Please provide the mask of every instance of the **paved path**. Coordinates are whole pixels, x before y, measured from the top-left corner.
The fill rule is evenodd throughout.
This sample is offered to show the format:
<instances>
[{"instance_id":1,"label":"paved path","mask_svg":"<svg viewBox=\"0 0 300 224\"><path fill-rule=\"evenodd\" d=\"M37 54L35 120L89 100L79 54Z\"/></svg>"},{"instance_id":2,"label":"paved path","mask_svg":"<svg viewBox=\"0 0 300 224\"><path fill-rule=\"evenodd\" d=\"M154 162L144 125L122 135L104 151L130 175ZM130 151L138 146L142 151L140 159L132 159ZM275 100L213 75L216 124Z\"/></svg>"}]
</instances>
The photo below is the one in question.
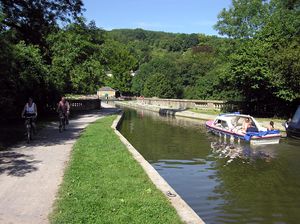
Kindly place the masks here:
<instances>
[{"instance_id":1,"label":"paved path","mask_svg":"<svg viewBox=\"0 0 300 224\"><path fill-rule=\"evenodd\" d=\"M117 109L111 108L105 108L100 111L85 115L80 115L77 119L71 120L65 132L59 133L57 123L52 123L38 133L33 142L28 145L24 144L6 151L0 151L0 223L3 224L33 224L48 223L48 216L52 209L53 204L58 188L62 181L64 169L69 158L72 147L76 139L87 125L101 117L110 114L115 113Z\"/></svg>"}]
</instances>

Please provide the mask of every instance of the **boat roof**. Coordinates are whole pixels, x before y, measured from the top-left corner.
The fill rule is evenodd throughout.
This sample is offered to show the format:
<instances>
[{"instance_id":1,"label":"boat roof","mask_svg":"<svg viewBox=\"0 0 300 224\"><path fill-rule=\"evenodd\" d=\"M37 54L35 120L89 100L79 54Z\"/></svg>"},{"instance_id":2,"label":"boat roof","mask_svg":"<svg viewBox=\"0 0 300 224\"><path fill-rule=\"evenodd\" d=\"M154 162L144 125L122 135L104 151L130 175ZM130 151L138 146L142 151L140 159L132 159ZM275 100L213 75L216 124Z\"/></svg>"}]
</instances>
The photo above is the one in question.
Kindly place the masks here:
<instances>
[{"instance_id":1,"label":"boat roof","mask_svg":"<svg viewBox=\"0 0 300 224\"><path fill-rule=\"evenodd\" d=\"M252 116L244 114L234 113L228 113L224 114L221 114L215 118L215 120L220 119L218 120L223 120L228 122L236 118L249 118L254 122L257 124L257 122Z\"/></svg>"},{"instance_id":2,"label":"boat roof","mask_svg":"<svg viewBox=\"0 0 300 224\"><path fill-rule=\"evenodd\" d=\"M229 113L219 114L218 118L219 117L239 117L250 118L254 118L252 116L244 114L240 114L239 112L235 112L233 113Z\"/></svg>"}]
</instances>

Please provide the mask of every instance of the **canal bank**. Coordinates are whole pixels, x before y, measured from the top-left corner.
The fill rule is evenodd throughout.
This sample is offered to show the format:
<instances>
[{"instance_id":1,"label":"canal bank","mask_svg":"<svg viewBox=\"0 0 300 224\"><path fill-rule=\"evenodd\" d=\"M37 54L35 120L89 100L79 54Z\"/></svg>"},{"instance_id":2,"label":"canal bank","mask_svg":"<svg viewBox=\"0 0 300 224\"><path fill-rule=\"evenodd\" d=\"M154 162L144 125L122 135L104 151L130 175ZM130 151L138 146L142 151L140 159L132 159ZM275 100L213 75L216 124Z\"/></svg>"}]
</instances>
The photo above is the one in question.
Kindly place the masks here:
<instances>
[{"instance_id":1,"label":"canal bank","mask_svg":"<svg viewBox=\"0 0 300 224\"><path fill-rule=\"evenodd\" d=\"M153 105L145 104L134 101L129 101L123 102L117 101L116 100L115 105L123 106L136 109L143 109L151 111L156 112L162 115L166 115L179 117L195 119L202 120L214 120L216 116L216 115L200 113L193 112L186 109L178 109L163 107L155 105ZM285 129L282 124L284 120L277 120L279 121L274 121L275 130L276 129L280 130L283 136L285 136ZM268 127L269 123L272 120L267 118L263 119L261 118L257 120L261 123L262 126L267 127Z\"/></svg>"}]
</instances>

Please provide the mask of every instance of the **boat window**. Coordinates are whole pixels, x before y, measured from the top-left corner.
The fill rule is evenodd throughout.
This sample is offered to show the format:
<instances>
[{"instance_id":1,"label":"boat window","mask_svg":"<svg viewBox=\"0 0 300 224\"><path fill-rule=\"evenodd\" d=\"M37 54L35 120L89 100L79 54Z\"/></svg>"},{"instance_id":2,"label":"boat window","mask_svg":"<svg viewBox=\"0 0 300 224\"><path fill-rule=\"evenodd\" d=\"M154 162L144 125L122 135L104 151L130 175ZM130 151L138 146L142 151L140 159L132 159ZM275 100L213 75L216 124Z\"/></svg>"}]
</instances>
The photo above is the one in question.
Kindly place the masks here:
<instances>
[{"instance_id":1,"label":"boat window","mask_svg":"<svg viewBox=\"0 0 300 224\"><path fill-rule=\"evenodd\" d=\"M236 126L242 126L244 121L244 118L240 117L237 117L236 120Z\"/></svg>"},{"instance_id":2,"label":"boat window","mask_svg":"<svg viewBox=\"0 0 300 224\"><path fill-rule=\"evenodd\" d=\"M250 122L251 126L256 128L256 125L254 121L250 118Z\"/></svg>"},{"instance_id":3,"label":"boat window","mask_svg":"<svg viewBox=\"0 0 300 224\"><path fill-rule=\"evenodd\" d=\"M214 124L217 126L221 126L221 119L220 121L219 119L215 121Z\"/></svg>"},{"instance_id":4,"label":"boat window","mask_svg":"<svg viewBox=\"0 0 300 224\"><path fill-rule=\"evenodd\" d=\"M234 117L233 119L232 117L231 123L233 126L237 126L238 124L238 120L239 118L238 117Z\"/></svg>"},{"instance_id":5,"label":"boat window","mask_svg":"<svg viewBox=\"0 0 300 224\"><path fill-rule=\"evenodd\" d=\"M226 121L221 121L221 126L225 128L228 128L228 125Z\"/></svg>"}]
</instances>

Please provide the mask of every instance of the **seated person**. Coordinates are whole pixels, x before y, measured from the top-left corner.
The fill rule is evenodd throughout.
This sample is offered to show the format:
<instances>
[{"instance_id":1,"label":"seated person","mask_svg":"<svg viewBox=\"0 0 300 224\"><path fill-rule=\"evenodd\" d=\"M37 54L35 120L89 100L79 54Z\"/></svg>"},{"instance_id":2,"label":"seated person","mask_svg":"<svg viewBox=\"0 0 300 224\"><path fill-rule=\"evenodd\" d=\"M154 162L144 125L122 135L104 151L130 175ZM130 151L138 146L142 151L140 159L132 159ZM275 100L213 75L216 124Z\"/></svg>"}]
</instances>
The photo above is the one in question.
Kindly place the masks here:
<instances>
[{"instance_id":1,"label":"seated person","mask_svg":"<svg viewBox=\"0 0 300 224\"><path fill-rule=\"evenodd\" d=\"M244 121L242 131L242 133L251 132L257 132L259 131L255 124L252 120L251 118L246 118Z\"/></svg>"},{"instance_id":2,"label":"seated person","mask_svg":"<svg viewBox=\"0 0 300 224\"><path fill-rule=\"evenodd\" d=\"M275 130L274 126L274 122L272 121L271 120L267 129L269 131Z\"/></svg>"},{"instance_id":3,"label":"seated person","mask_svg":"<svg viewBox=\"0 0 300 224\"><path fill-rule=\"evenodd\" d=\"M245 133L247 132L247 129L251 127L251 125L250 118L245 118L245 119L242 126L242 132Z\"/></svg>"}]
</instances>

